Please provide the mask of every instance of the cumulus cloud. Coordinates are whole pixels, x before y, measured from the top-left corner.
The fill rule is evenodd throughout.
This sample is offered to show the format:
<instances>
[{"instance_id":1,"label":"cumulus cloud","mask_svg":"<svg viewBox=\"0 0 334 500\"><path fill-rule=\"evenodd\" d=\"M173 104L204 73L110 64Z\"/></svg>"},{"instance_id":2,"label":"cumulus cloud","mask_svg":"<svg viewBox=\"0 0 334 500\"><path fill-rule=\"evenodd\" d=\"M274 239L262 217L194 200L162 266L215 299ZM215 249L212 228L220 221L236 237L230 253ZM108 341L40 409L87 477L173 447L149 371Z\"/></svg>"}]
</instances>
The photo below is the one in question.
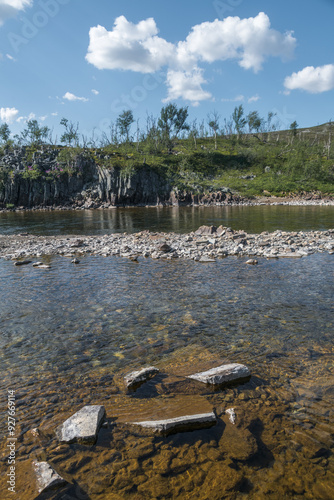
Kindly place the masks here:
<instances>
[{"instance_id":1,"label":"cumulus cloud","mask_svg":"<svg viewBox=\"0 0 334 500\"><path fill-rule=\"evenodd\" d=\"M89 44L86 60L99 69L108 69L129 70L142 73L154 73L166 65L168 94L166 101L179 98L188 100L195 104L213 97L211 93L204 90L201 86L207 83L203 75L203 69L199 67L199 63L211 63L219 61L236 60L241 67L258 72L268 57L279 57L283 60L289 59L294 52L296 41L291 32L281 33L271 28L269 17L261 11L257 16L244 19L234 17L202 23L193 27L185 40L174 44L169 42L158 36L158 28L152 17L135 24L131 23L123 16L117 17L111 31L100 25L91 28L89 32Z\"/></svg>"},{"instance_id":2,"label":"cumulus cloud","mask_svg":"<svg viewBox=\"0 0 334 500\"><path fill-rule=\"evenodd\" d=\"M68 92L66 92L62 98L71 101L78 101L87 102L88 100L87 98L83 97L79 97L72 93Z\"/></svg>"},{"instance_id":3,"label":"cumulus cloud","mask_svg":"<svg viewBox=\"0 0 334 500\"><path fill-rule=\"evenodd\" d=\"M10 108L6 107L8 108L1 107L3 108L0 108L0 118L3 122L10 123L14 121L19 112L15 107Z\"/></svg>"},{"instance_id":4,"label":"cumulus cloud","mask_svg":"<svg viewBox=\"0 0 334 500\"><path fill-rule=\"evenodd\" d=\"M91 91L94 95L98 95L99 93L99 91L95 89L92 89Z\"/></svg>"},{"instance_id":5,"label":"cumulus cloud","mask_svg":"<svg viewBox=\"0 0 334 500\"><path fill-rule=\"evenodd\" d=\"M194 26L185 41L178 44L178 57L181 64L186 65L193 59L211 63L231 59L238 60L240 67L258 72L262 67L265 60L271 56L279 57L284 60L291 58L297 42L290 32L283 34L271 28L269 17L261 11L256 17L243 19L236 17L228 17L223 20L216 20L212 22L207 22Z\"/></svg>"},{"instance_id":6,"label":"cumulus cloud","mask_svg":"<svg viewBox=\"0 0 334 500\"><path fill-rule=\"evenodd\" d=\"M284 84L288 94L291 90L300 89L312 93L320 93L334 89L334 64L330 64L318 67L310 66L306 67L298 72L294 72L292 75L285 78Z\"/></svg>"},{"instance_id":7,"label":"cumulus cloud","mask_svg":"<svg viewBox=\"0 0 334 500\"><path fill-rule=\"evenodd\" d=\"M164 102L175 100L180 98L191 101L194 106L198 106L200 101L211 99L212 95L201 88L203 84L207 83L203 76L203 71L197 68L192 71L186 72L182 71L168 70L167 77L168 95Z\"/></svg>"},{"instance_id":8,"label":"cumulus cloud","mask_svg":"<svg viewBox=\"0 0 334 500\"><path fill-rule=\"evenodd\" d=\"M151 73L157 71L163 66L167 64L175 51L174 45L157 36L158 30L155 22L153 18L149 18L136 24L126 21L128 20L123 16L116 18L112 31L108 31L103 27L99 25L90 29L89 33L90 41L86 57L87 61L99 69L115 69L130 70L143 73Z\"/></svg>"},{"instance_id":9,"label":"cumulus cloud","mask_svg":"<svg viewBox=\"0 0 334 500\"><path fill-rule=\"evenodd\" d=\"M33 0L1 0L0 3L0 25L2 25L6 19L15 16L19 11L23 10L27 7L28 7L32 6L33 2Z\"/></svg>"}]
</instances>

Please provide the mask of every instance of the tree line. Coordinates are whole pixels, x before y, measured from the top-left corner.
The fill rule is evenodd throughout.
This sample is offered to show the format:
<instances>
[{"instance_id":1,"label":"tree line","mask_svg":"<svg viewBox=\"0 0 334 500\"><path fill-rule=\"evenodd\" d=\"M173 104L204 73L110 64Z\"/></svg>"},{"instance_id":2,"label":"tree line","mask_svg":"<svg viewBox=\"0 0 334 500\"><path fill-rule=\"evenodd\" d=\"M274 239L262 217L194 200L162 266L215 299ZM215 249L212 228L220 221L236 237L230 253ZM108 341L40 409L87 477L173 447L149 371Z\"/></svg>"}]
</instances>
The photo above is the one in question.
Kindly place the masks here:
<instances>
[{"instance_id":1,"label":"tree line","mask_svg":"<svg viewBox=\"0 0 334 500\"><path fill-rule=\"evenodd\" d=\"M117 118L115 122L111 122L108 131L104 131L97 135L95 128L90 138L79 133L79 123L72 122L66 118L61 119L60 124L63 128L63 132L60 137L60 143L69 147L94 147L119 146L123 144L135 143L138 149L140 143L146 143L150 152L158 152L163 149L170 153L178 140L187 138L192 140L196 150L198 138L214 137L214 148L217 149L217 138L222 136L227 138L236 137L239 141L244 134L251 134L260 139L259 134L261 135L279 130L280 124L275 113L269 112L266 118L260 116L258 111L252 111L246 114L242 105L236 106L230 118L222 120L220 114L216 111L209 113L206 120L188 122L189 116L188 107L179 107L174 104L169 104L161 109L159 116L155 117L151 114L147 114L145 128L141 129L131 110L124 110ZM53 139L53 132L49 127L41 125L35 118L27 121L24 130L12 138L9 125L5 123L0 126L0 140L2 145L14 146L52 144L57 145L58 138ZM290 126L291 135L297 135L298 124L295 120Z\"/></svg>"}]
</instances>

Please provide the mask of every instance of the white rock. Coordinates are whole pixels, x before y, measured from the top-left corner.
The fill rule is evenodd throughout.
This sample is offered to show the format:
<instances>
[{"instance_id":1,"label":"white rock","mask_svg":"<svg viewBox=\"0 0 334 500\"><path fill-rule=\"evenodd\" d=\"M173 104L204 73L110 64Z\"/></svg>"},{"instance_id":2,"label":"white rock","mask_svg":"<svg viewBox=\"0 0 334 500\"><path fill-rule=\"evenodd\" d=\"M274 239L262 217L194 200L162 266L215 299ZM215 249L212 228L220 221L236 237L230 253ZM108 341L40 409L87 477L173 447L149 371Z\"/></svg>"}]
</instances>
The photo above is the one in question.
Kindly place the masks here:
<instances>
[{"instance_id":1,"label":"white rock","mask_svg":"<svg viewBox=\"0 0 334 500\"><path fill-rule=\"evenodd\" d=\"M40 462L34 461L33 466L36 474L37 484L38 489L39 493L43 492L47 490L59 488L67 482L46 462Z\"/></svg>"},{"instance_id":2,"label":"white rock","mask_svg":"<svg viewBox=\"0 0 334 500\"><path fill-rule=\"evenodd\" d=\"M246 378L250 376L249 369L245 365L233 363L234 364L228 364L217 367L204 372L200 372L187 377L199 381L209 384L217 385Z\"/></svg>"},{"instance_id":3,"label":"white rock","mask_svg":"<svg viewBox=\"0 0 334 500\"><path fill-rule=\"evenodd\" d=\"M65 421L65 422L56 428L56 435L59 441L64 442L72 442L76 441L87 442L96 442L97 434L105 414L105 410L104 406L96 405L92 405L90 406L86 406L82 408L72 416Z\"/></svg>"},{"instance_id":4,"label":"white rock","mask_svg":"<svg viewBox=\"0 0 334 500\"><path fill-rule=\"evenodd\" d=\"M134 371L128 374L124 377L124 380L128 388L146 381L155 376L159 371L160 370L153 366L148 366L150 367L145 367L140 370Z\"/></svg>"},{"instance_id":5,"label":"white rock","mask_svg":"<svg viewBox=\"0 0 334 500\"><path fill-rule=\"evenodd\" d=\"M234 425L236 421L236 416L234 408L230 408L225 411L225 413L229 415L229 421Z\"/></svg>"},{"instance_id":6,"label":"white rock","mask_svg":"<svg viewBox=\"0 0 334 500\"><path fill-rule=\"evenodd\" d=\"M137 425L146 428L151 429L156 432L166 433L179 431L182 430L186 431L187 430L200 429L198 428L210 427L215 424L217 420L215 414L212 412L202 414L188 415L180 417L162 420L157 420L137 422L128 422L132 425Z\"/></svg>"}]
</instances>

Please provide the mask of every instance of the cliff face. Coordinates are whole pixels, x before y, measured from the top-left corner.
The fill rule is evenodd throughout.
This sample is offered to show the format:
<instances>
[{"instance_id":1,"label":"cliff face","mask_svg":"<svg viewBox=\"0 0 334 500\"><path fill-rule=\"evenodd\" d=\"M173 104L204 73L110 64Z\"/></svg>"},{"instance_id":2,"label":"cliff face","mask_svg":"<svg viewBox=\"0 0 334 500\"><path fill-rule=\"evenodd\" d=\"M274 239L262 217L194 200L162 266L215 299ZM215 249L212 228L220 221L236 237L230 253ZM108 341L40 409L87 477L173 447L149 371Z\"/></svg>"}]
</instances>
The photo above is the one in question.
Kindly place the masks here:
<instances>
[{"instance_id":1,"label":"cliff face","mask_svg":"<svg viewBox=\"0 0 334 500\"><path fill-rule=\"evenodd\" d=\"M75 160L75 167L71 175L61 171L55 153L45 152L33 158L34 165L38 165L42 172L51 172L55 174L52 180L45 175L35 179L26 175L27 163L24 159L24 153L19 151L0 159L0 208L4 208L8 205L31 208L35 207L69 205L90 208L101 206L150 205L164 204L169 205L182 205L220 203L228 202L231 197L230 193L222 192L198 195L188 192L181 192L172 186L172 181L165 178L147 165L143 165L127 172L117 167L111 168L98 167L93 160L79 155Z\"/></svg>"},{"instance_id":2,"label":"cliff face","mask_svg":"<svg viewBox=\"0 0 334 500\"><path fill-rule=\"evenodd\" d=\"M155 172L144 165L142 168L131 173L124 174L120 169L116 168L109 170L102 168L98 168L98 177L97 188L101 201L110 203L112 205L129 205L166 203L170 200L171 187L169 183Z\"/></svg>"}]
</instances>

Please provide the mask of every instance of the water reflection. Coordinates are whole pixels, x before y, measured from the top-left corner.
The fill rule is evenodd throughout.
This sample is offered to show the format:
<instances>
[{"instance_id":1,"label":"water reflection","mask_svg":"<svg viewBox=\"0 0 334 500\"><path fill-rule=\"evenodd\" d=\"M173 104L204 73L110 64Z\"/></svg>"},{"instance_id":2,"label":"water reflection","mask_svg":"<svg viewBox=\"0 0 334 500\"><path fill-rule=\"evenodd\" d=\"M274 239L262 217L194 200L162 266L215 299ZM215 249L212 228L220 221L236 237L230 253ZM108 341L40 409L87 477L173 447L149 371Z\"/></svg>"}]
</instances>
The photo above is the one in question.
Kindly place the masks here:
<instances>
[{"instance_id":1,"label":"water reflection","mask_svg":"<svg viewBox=\"0 0 334 500\"><path fill-rule=\"evenodd\" d=\"M103 210L69 211L35 212L9 212L0 214L0 233L7 234L25 232L36 234L107 234L117 232L132 233L147 229L154 231L160 231L184 233L195 230L201 225L206 224L219 226L220 224L252 233L257 233L279 229L289 231L331 229L334 225L334 207L308 206L263 206L245 207L241 206L225 207L150 207L122 208Z\"/></svg>"}]
</instances>

